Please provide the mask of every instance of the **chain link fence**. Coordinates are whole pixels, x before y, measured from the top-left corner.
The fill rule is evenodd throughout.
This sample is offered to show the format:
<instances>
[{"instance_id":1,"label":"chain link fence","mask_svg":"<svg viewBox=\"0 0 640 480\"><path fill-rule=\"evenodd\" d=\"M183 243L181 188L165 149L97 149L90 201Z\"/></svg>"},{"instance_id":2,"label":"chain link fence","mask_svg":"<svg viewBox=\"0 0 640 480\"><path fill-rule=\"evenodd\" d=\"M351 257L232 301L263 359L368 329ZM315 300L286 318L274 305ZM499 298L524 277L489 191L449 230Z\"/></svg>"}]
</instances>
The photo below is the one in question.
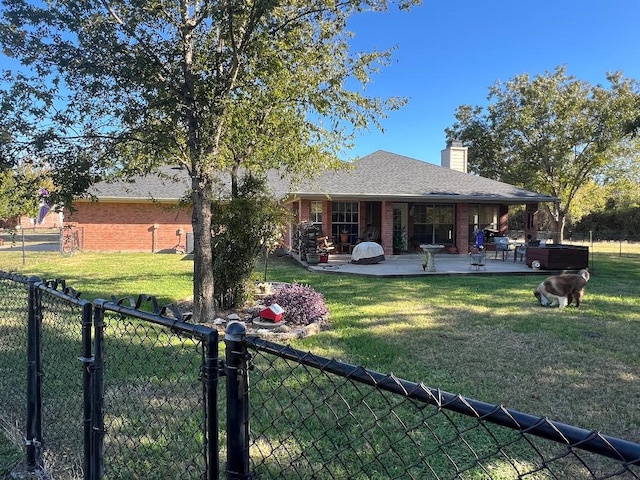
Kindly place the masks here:
<instances>
[{"instance_id":1,"label":"chain link fence","mask_svg":"<svg viewBox=\"0 0 640 480\"><path fill-rule=\"evenodd\" d=\"M27 399L26 376L18 373L24 372L27 355L27 337L26 308L28 300L27 278L11 274L0 273L0 429L13 444L17 446L23 445L23 439L26 426L26 409Z\"/></svg>"},{"instance_id":2,"label":"chain link fence","mask_svg":"<svg viewBox=\"0 0 640 480\"><path fill-rule=\"evenodd\" d=\"M153 297L140 296L136 299L84 301L62 281L43 282L0 272L0 423L7 439L24 446L26 468L56 479L216 479L222 470L226 479L507 479L640 478L640 445L450 393L246 335L244 324L232 321L225 331L224 359L219 357L218 331L187 322L177 310L159 306ZM218 397L227 399L218 406Z\"/></svg>"},{"instance_id":3,"label":"chain link fence","mask_svg":"<svg viewBox=\"0 0 640 480\"><path fill-rule=\"evenodd\" d=\"M208 479L218 478L217 401L218 345L217 330L183 322L179 311L159 307L154 297L90 302L79 299L77 292L59 280L47 282L0 272L0 426L9 441L24 448L25 462L18 470L37 472L38 478L73 479L191 478Z\"/></svg>"},{"instance_id":4,"label":"chain link fence","mask_svg":"<svg viewBox=\"0 0 640 480\"><path fill-rule=\"evenodd\" d=\"M214 439L210 438L209 409L215 412L215 389L202 383L209 378L205 371L208 359L217 359L217 332L195 326L159 323L156 314L146 314L140 310L141 304L126 306L106 303L102 305L105 314L98 326L96 350L103 359L97 359L96 366L104 362L103 393L103 425L99 428L103 433L105 477L110 479L159 478L202 479L208 469L208 446L218 446ZM209 394L213 396L212 405L208 404ZM210 341L213 334L215 342Z\"/></svg>"},{"instance_id":5,"label":"chain link fence","mask_svg":"<svg viewBox=\"0 0 640 480\"><path fill-rule=\"evenodd\" d=\"M35 413L42 417L37 419L39 430L34 441L43 438L42 460L47 471L55 472L55 478L66 479L82 478L84 459L83 451L84 432L82 428L84 417L84 383L82 358L83 354L83 328L90 328L91 322L90 311L90 303L79 299L78 294L63 281L53 281L42 285L39 298L40 304L36 315L41 314L39 325L41 343L36 362L42 366L35 374L41 376L40 389L34 401L40 402Z\"/></svg>"},{"instance_id":6,"label":"chain link fence","mask_svg":"<svg viewBox=\"0 0 640 480\"><path fill-rule=\"evenodd\" d=\"M251 355L249 409L250 438L248 444L251 472L260 479L484 479L571 479L640 478L640 445L567 425L456 395L398 378L324 358L250 336L245 339Z\"/></svg>"}]
</instances>

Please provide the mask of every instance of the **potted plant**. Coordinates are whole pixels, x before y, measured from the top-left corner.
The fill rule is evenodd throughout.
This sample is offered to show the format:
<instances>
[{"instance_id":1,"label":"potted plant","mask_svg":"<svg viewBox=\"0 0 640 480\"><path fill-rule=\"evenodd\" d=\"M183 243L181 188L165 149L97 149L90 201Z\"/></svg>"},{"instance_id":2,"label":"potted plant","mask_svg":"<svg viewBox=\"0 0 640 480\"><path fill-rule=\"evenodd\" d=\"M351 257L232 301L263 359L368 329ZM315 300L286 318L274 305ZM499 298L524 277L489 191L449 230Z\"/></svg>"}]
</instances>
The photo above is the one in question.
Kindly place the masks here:
<instances>
[{"instance_id":1,"label":"potted plant","mask_svg":"<svg viewBox=\"0 0 640 480\"><path fill-rule=\"evenodd\" d=\"M395 231L393 237L393 254L398 256L405 247L405 232L404 227L403 229Z\"/></svg>"},{"instance_id":2,"label":"potted plant","mask_svg":"<svg viewBox=\"0 0 640 480\"><path fill-rule=\"evenodd\" d=\"M316 265L320 263L320 253L318 252L307 252L306 256L308 265Z\"/></svg>"},{"instance_id":3,"label":"potted plant","mask_svg":"<svg viewBox=\"0 0 640 480\"><path fill-rule=\"evenodd\" d=\"M344 228L340 231L340 243L349 243L349 238L350 232L348 229Z\"/></svg>"}]
</instances>

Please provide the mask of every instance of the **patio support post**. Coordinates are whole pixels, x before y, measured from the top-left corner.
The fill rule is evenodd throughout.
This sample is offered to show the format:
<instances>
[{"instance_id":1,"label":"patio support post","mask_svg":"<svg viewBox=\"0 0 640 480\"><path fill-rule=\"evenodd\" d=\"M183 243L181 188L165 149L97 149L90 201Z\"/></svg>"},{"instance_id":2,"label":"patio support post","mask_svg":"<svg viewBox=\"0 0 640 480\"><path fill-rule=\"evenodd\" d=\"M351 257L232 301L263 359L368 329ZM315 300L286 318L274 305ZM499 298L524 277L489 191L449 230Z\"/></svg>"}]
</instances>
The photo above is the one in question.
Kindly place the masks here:
<instances>
[{"instance_id":1,"label":"patio support post","mask_svg":"<svg viewBox=\"0 0 640 480\"><path fill-rule=\"evenodd\" d=\"M381 241L385 256L386 255L393 255L393 202L389 201L382 201L381 236Z\"/></svg>"},{"instance_id":2,"label":"patio support post","mask_svg":"<svg viewBox=\"0 0 640 480\"><path fill-rule=\"evenodd\" d=\"M457 203L455 206L455 229L454 236L458 253L462 253L466 254L469 250L469 240L470 236L469 227L469 203Z\"/></svg>"},{"instance_id":3,"label":"patio support post","mask_svg":"<svg viewBox=\"0 0 640 480\"><path fill-rule=\"evenodd\" d=\"M525 209L525 215L524 236L525 240L529 238L530 234L532 240L537 240L538 224L538 203L534 204L526 204Z\"/></svg>"}]
</instances>

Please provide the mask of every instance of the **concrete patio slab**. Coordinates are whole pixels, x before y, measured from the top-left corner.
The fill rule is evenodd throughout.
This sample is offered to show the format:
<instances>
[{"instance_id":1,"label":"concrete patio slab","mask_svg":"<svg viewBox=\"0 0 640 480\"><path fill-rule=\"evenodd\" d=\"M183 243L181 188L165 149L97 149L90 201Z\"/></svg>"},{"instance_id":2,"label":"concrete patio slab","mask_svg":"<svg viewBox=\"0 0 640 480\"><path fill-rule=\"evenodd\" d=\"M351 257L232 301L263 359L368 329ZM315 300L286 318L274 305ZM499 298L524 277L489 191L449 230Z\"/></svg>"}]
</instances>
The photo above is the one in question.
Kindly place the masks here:
<instances>
[{"instance_id":1,"label":"concrete patio slab","mask_svg":"<svg viewBox=\"0 0 640 480\"><path fill-rule=\"evenodd\" d=\"M410 253L386 256L385 260L377 264L360 265L351 263L351 256L347 254L340 254L330 255L327 263L307 266L309 270L317 272L343 274L372 276L377 277L409 277L431 275L493 275L497 274L526 275L550 275L556 273L548 270L535 270L528 266L522 261L514 262L512 256L503 261L499 255L497 259L493 258L493 252L488 252L484 266L477 266L471 265L472 261L469 255L453 254L444 253L435 255L435 272L424 271L422 267L422 256L417 253ZM306 262L301 262L306 266Z\"/></svg>"}]
</instances>

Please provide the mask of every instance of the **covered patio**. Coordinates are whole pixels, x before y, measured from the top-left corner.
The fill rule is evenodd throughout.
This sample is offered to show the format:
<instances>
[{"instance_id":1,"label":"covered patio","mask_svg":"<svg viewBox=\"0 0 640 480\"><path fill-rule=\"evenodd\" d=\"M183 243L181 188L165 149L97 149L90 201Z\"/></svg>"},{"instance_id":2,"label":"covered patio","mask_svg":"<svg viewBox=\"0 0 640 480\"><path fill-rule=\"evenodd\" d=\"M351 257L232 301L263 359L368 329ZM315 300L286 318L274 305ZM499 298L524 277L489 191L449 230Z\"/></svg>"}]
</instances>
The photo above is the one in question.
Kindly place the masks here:
<instances>
[{"instance_id":1,"label":"covered patio","mask_svg":"<svg viewBox=\"0 0 640 480\"><path fill-rule=\"evenodd\" d=\"M409 253L398 255L387 255L384 261L376 264L351 264L351 254L334 254L329 256L328 262L315 265L308 265L308 269L315 272L383 277L407 277L431 275L550 275L559 272L548 270L536 270L527 266L524 261L515 261L510 257L503 261L500 255L494 260L494 252L487 252L484 266L479 267L472 264L472 260L469 255L441 253L435 254L435 272L423 271L422 264L422 256L417 253ZM301 264L307 265L306 261Z\"/></svg>"}]
</instances>

